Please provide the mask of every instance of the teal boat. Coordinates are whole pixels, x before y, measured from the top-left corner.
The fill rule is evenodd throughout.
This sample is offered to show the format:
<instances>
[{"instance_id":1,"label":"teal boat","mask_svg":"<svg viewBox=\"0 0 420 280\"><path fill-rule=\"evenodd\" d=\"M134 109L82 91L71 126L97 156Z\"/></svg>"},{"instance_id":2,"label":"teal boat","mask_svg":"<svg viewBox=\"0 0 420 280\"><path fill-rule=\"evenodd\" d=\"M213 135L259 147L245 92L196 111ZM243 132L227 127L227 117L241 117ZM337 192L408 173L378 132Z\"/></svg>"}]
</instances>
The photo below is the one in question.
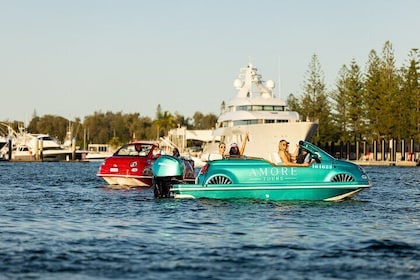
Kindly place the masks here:
<instances>
[{"instance_id":1,"label":"teal boat","mask_svg":"<svg viewBox=\"0 0 420 280\"><path fill-rule=\"evenodd\" d=\"M169 193L164 197L185 198L191 198L230 199L239 198L260 199L274 201L301 200L315 200L338 201L350 198L371 186L369 178L363 168L351 162L336 159L318 147L308 142L300 141L300 148L306 150L312 163L308 166L291 167L274 164L264 159L244 157L209 161L199 172L194 184L188 184L182 181L174 182L171 186L165 185ZM152 168L155 172L155 180L158 182L164 178L167 185L169 176L164 176L168 169L162 168L158 170ZM166 157L161 157L154 163L160 166L168 166ZM154 188L160 188L156 184ZM180 169L177 173L182 174Z\"/></svg>"}]
</instances>

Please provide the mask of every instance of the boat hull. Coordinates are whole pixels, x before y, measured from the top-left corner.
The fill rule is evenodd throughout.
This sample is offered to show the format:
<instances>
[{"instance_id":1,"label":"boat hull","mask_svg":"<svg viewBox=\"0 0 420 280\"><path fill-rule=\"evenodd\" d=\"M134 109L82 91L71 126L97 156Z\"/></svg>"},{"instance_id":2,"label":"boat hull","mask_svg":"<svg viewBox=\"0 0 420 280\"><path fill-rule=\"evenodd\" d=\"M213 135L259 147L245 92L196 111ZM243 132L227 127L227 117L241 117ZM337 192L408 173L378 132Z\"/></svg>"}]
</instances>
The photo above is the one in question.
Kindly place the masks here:
<instances>
[{"instance_id":1,"label":"boat hull","mask_svg":"<svg viewBox=\"0 0 420 280\"><path fill-rule=\"evenodd\" d=\"M178 183L173 185L170 189L171 196L177 198L201 198L224 199L244 198L249 199L260 199L276 201L299 200L315 200L338 201L350 198L371 186L368 175L363 168L351 162L335 159L318 147L306 141L299 141L300 149L306 149L309 163L292 166L273 163L261 158L242 157L209 161L201 170L194 185Z\"/></svg>"},{"instance_id":2,"label":"boat hull","mask_svg":"<svg viewBox=\"0 0 420 280\"><path fill-rule=\"evenodd\" d=\"M86 152L82 151L75 151L75 152L68 150L47 150L36 156L29 152L16 152L12 153L12 161L67 161L84 160Z\"/></svg>"},{"instance_id":3,"label":"boat hull","mask_svg":"<svg viewBox=\"0 0 420 280\"><path fill-rule=\"evenodd\" d=\"M150 187L152 184L152 176L145 177L125 176L105 176L103 175L101 176L97 175L106 181L109 185L133 186L144 187Z\"/></svg>"},{"instance_id":4,"label":"boat hull","mask_svg":"<svg viewBox=\"0 0 420 280\"><path fill-rule=\"evenodd\" d=\"M107 166L101 167L100 172L96 175L101 178L110 185L116 185L136 187L151 187L153 178L151 171L150 165L146 166L141 166L138 163L139 168L135 167L135 168L128 169L121 172L122 168L120 166L119 169L113 167L108 169ZM114 169L119 171L117 172L112 172ZM148 175L141 175L143 174L150 174Z\"/></svg>"},{"instance_id":5,"label":"boat hull","mask_svg":"<svg viewBox=\"0 0 420 280\"><path fill-rule=\"evenodd\" d=\"M339 201L351 198L363 190L370 187L370 185L351 185L329 186L325 185L311 186L298 185L294 186L256 186L232 185L213 185L209 186L197 185L174 185L171 190L174 194L174 198L187 198L198 199L202 198L217 199L257 199L274 201L311 200Z\"/></svg>"}]
</instances>

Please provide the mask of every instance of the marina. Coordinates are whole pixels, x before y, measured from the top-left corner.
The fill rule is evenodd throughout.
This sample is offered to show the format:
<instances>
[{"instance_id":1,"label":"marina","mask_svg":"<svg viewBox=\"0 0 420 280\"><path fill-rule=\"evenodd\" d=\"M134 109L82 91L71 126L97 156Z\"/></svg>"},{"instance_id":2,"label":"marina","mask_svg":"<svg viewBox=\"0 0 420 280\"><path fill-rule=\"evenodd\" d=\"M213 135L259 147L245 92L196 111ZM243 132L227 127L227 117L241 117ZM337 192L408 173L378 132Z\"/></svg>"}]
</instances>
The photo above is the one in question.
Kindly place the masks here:
<instances>
[{"instance_id":1,"label":"marina","mask_svg":"<svg viewBox=\"0 0 420 280\"><path fill-rule=\"evenodd\" d=\"M0 158L9 161L57 161L84 160L87 153L88 152L78 149L75 144L75 140L72 136L70 128L63 143L48 134L36 133L29 133L23 125L19 126L18 131L16 131L8 124L0 122L0 132L2 132L3 138L8 140L0 145Z\"/></svg>"}]
</instances>

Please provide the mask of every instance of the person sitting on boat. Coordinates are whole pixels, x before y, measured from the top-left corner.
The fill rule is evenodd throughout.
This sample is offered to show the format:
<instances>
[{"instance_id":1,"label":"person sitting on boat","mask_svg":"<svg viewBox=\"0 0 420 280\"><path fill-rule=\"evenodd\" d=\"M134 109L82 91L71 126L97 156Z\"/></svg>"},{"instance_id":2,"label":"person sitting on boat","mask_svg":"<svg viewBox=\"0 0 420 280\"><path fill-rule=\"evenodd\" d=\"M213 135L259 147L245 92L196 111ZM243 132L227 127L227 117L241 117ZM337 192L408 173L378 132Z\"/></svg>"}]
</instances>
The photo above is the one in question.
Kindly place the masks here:
<instances>
[{"instance_id":1,"label":"person sitting on boat","mask_svg":"<svg viewBox=\"0 0 420 280\"><path fill-rule=\"evenodd\" d=\"M232 143L230 146L229 153L229 157L232 158L236 158L242 156L244 152L246 145L246 144L249 139L249 137L248 133L246 133L245 138L242 144L241 148L240 150L237 143Z\"/></svg>"},{"instance_id":2,"label":"person sitting on boat","mask_svg":"<svg viewBox=\"0 0 420 280\"><path fill-rule=\"evenodd\" d=\"M286 166L309 166L309 162L303 163L297 163L295 162L297 157L298 149L297 147L296 151L292 154L290 154L288 148L289 150L289 144L290 143L285 140L280 140L279 145L279 150L278 154L281 161L276 163L279 164Z\"/></svg>"},{"instance_id":3,"label":"person sitting on boat","mask_svg":"<svg viewBox=\"0 0 420 280\"><path fill-rule=\"evenodd\" d=\"M160 147L154 147L152 151L153 158L157 158L161 156L162 152L159 148Z\"/></svg>"},{"instance_id":4,"label":"person sitting on boat","mask_svg":"<svg viewBox=\"0 0 420 280\"><path fill-rule=\"evenodd\" d=\"M229 158L231 158L240 157L241 156L239 148L237 144L238 143L233 143L230 145L229 152Z\"/></svg>"},{"instance_id":5,"label":"person sitting on boat","mask_svg":"<svg viewBox=\"0 0 420 280\"><path fill-rule=\"evenodd\" d=\"M175 147L172 152L173 152L173 156L176 157L180 157L180 153L178 148Z\"/></svg>"},{"instance_id":6,"label":"person sitting on boat","mask_svg":"<svg viewBox=\"0 0 420 280\"><path fill-rule=\"evenodd\" d=\"M208 158L209 161L216 160L225 159L227 155L226 154L226 144L223 142L219 142L218 147L218 153L209 153Z\"/></svg>"},{"instance_id":7,"label":"person sitting on boat","mask_svg":"<svg viewBox=\"0 0 420 280\"><path fill-rule=\"evenodd\" d=\"M299 153L296 159L296 163L307 163L311 162L311 159L310 154L306 149L302 148L301 148Z\"/></svg>"},{"instance_id":8,"label":"person sitting on boat","mask_svg":"<svg viewBox=\"0 0 420 280\"><path fill-rule=\"evenodd\" d=\"M226 157L225 151L226 153L226 144L224 142L220 142L218 146L219 151L219 155L223 156L221 157L224 158Z\"/></svg>"}]
</instances>

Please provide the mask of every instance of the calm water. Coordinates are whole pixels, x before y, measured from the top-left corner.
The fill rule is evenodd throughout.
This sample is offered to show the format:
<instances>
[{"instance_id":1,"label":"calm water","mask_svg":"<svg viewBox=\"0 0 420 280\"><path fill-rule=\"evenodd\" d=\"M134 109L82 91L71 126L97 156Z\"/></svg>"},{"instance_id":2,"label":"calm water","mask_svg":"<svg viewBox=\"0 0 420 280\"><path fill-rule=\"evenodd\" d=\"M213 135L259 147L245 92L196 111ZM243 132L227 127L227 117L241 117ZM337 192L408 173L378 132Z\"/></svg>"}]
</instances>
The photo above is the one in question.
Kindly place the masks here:
<instances>
[{"instance_id":1,"label":"calm water","mask_svg":"<svg viewBox=\"0 0 420 280\"><path fill-rule=\"evenodd\" d=\"M420 168L370 167L365 168L375 185L352 200L338 203L324 202L297 202L277 203L247 200L155 200L151 190L114 190L104 187L104 182L95 176L100 163L0 163L0 279L127 279L131 278L146 279L419 279L420 271Z\"/></svg>"}]
</instances>

